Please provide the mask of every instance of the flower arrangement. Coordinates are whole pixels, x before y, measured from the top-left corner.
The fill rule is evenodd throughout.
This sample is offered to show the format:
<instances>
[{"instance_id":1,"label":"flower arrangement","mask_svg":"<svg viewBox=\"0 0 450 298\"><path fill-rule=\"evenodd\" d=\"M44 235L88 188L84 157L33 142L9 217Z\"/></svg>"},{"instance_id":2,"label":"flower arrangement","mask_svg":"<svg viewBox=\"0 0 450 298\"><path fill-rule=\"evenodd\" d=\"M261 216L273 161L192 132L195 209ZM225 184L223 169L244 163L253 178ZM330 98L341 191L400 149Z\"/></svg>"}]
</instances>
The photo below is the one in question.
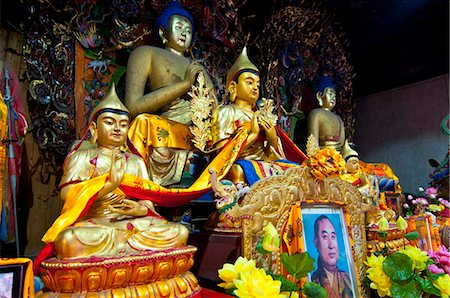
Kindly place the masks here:
<instances>
[{"instance_id":1,"label":"flower arrangement","mask_svg":"<svg viewBox=\"0 0 450 298\"><path fill-rule=\"evenodd\" d=\"M450 213L450 202L444 198L438 197L438 188L430 187L426 189L419 187L419 196L415 197L411 195L408 195L405 202L402 205L405 216L421 215L429 212L434 215L445 216L449 217Z\"/></svg>"},{"instance_id":2,"label":"flower arrangement","mask_svg":"<svg viewBox=\"0 0 450 298\"><path fill-rule=\"evenodd\" d=\"M223 267L218 270L219 277L224 281L217 286L224 288L227 293L240 297L261 297L298 298L300 289L297 284L289 280L284 275L275 275L272 271L271 256L269 256L269 263L266 270L263 268L257 268L255 260L249 260L243 257L239 257L234 264L225 263ZM281 260L286 270L293 278L298 280L304 277L314 269L314 261L306 252L289 256L286 252L281 255ZM270 254L279 250L280 244L280 238L274 226L270 222L266 227L263 235L260 239L256 247L257 251L262 254ZM325 290L319 285L313 282L308 282L302 287L301 292L307 297L327 298Z\"/></svg>"},{"instance_id":3,"label":"flower arrangement","mask_svg":"<svg viewBox=\"0 0 450 298\"><path fill-rule=\"evenodd\" d=\"M450 277L448 273L432 271L437 263L434 257L416 247L409 246L389 255L379 255L373 254L365 260L365 264L369 267L366 272L370 284L370 288L375 289L380 297L422 297L423 293L444 297L449 297L450 293Z\"/></svg>"},{"instance_id":4,"label":"flower arrangement","mask_svg":"<svg viewBox=\"0 0 450 298\"><path fill-rule=\"evenodd\" d=\"M312 134L308 139L307 144L307 151L308 159L304 161L303 166L308 166L312 175L316 178L322 180L328 177L339 177L341 173L345 170L345 162L341 154L335 149L330 147L326 147L320 150L317 140Z\"/></svg>"},{"instance_id":5,"label":"flower arrangement","mask_svg":"<svg viewBox=\"0 0 450 298\"><path fill-rule=\"evenodd\" d=\"M434 264L428 265L428 268L432 273L436 274L443 273L450 274L450 253L446 247L442 245L441 245L437 251L432 251L428 252L429 257L434 261Z\"/></svg>"}]
</instances>

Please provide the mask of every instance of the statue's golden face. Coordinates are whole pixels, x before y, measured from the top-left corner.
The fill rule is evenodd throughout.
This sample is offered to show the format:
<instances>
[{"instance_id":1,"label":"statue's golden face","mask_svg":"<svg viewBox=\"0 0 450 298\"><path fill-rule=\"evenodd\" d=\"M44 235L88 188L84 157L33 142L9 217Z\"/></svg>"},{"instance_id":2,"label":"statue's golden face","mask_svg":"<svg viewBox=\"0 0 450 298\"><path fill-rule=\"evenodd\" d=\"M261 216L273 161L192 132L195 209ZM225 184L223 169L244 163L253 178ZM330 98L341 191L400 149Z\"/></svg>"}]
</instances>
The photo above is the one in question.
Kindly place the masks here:
<instances>
[{"instance_id":1,"label":"statue's golden face","mask_svg":"<svg viewBox=\"0 0 450 298\"><path fill-rule=\"evenodd\" d=\"M356 157L351 157L347 160L346 165L346 169L347 173L353 174L358 172L359 168L359 159Z\"/></svg>"},{"instance_id":2,"label":"statue's golden face","mask_svg":"<svg viewBox=\"0 0 450 298\"><path fill-rule=\"evenodd\" d=\"M126 143L129 126L129 118L127 115L123 115L109 112L101 113L96 122L91 124L91 129L95 130L97 134L98 142L99 146L111 148L119 147Z\"/></svg>"},{"instance_id":3,"label":"statue's golden face","mask_svg":"<svg viewBox=\"0 0 450 298\"><path fill-rule=\"evenodd\" d=\"M334 89L332 88L326 87L322 96L322 107L330 109L330 110L333 109L336 104L336 93Z\"/></svg>"},{"instance_id":4,"label":"statue's golden face","mask_svg":"<svg viewBox=\"0 0 450 298\"><path fill-rule=\"evenodd\" d=\"M249 72L244 72L239 76L238 81L236 87L236 99L249 102L253 104L257 101L259 97L259 93L260 81L259 75Z\"/></svg>"},{"instance_id":5,"label":"statue's golden face","mask_svg":"<svg viewBox=\"0 0 450 298\"><path fill-rule=\"evenodd\" d=\"M179 52L183 52L191 46L193 32L192 34L192 25L190 21L185 17L178 15L174 15L170 17L170 18L164 35L168 42L167 42L166 46L172 48Z\"/></svg>"}]
</instances>

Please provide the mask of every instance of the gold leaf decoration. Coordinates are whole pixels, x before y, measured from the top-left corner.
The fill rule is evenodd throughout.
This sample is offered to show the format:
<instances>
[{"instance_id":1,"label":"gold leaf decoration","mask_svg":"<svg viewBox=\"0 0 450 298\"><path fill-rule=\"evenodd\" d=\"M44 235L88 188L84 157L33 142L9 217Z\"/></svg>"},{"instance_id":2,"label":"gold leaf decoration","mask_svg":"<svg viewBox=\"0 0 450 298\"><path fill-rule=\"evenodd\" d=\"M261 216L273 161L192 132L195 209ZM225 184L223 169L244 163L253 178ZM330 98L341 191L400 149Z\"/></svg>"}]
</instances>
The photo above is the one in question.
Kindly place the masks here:
<instances>
[{"instance_id":1,"label":"gold leaf decoration","mask_svg":"<svg viewBox=\"0 0 450 298\"><path fill-rule=\"evenodd\" d=\"M191 96L190 107L192 124L190 130L193 136L192 143L193 141L194 146L203 152L206 152L211 140L211 119L212 111L215 101L215 97L211 89L207 88L204 75L201 72L197 77L197 84L193 85L190 92L187 93Z\"/></svg>"}]
</instances>

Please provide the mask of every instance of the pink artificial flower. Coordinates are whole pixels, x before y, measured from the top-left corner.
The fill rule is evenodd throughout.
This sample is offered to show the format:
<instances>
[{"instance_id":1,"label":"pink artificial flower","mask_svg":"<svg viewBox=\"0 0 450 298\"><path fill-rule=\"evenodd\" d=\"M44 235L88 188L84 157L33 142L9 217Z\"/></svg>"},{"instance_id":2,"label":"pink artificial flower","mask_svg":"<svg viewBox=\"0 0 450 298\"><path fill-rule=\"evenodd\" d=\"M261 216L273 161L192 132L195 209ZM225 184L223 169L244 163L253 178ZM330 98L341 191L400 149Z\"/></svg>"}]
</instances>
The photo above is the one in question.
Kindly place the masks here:
<instances>
[{"instance_id":1,"label":"pink artificial flower","mask_svg":"<svg viewBox=\"0 0 450 298\"><path fill-rule=\"evenodd\" d=\"M431 273L436 274L444 273L444 270L441 268L440 268L434 264L430 265L428 265L428 269Z\"/></svg>"},{"instance_id":2,"label":"pink artificial flower","mask_svg":"<svg viewBox=\"0 0 450 298\"><path fill-rule=\"evenodd\" d=\"M412 202L415 206L417 204L417 200L413 199L415 200L412 200Z\"/></svg>"},{"instance_id":3,"label":"pink artificial flower","mask_svg":"<svg viewBox=\"0 0 450 298\"><path fill-rule=\"evenodd\" d=\"M417 204L424 206L430 204L427 202L429 201L424 198L421 197L416 199Z\"/></svg>"},{"instance_id":4,"label":"pink artificial flower","mask_svg":"<svg viewBox=\"0 0 450 298\"><path fill-rule=\"evenodd\" d=\"M433 187L430 187L425 190L425 194L430 197L432 197L433 194L434 197L432 198L435 198L437 194L437 189Z\"/></svg>"},{"instance_id":5,"label":"pink artificial flower","mask_svg":"<svg viewBox=\"0 0 450 298\"><path fill-rule=\"evenodd\" d=\"M429 251L428 253L429 257L435 261L437 266L443 269L445 273L450 274L450 253L445 246L441 245L437 251Z\"/></svg>"},{"instance_id":6,"label":"pink artificial flower","mask_svg":"<svg viewBox=\"0 0 450 298\"><path fill-rule=\"evenodd\" d=\"M443 198L440 198L437 200L447 208L450 208L450 202L447 200Z\"/></svg>"},{"instance_id":7,"label":"pink artificial flower","mask_svg":"<svg viewBox=\"0 0 450 298\"><path fill-rule=\"evenodd\" d=\"M409 205L406 203L404 203L403 206L405 209L409 208Z\"/></svg>"},{"instance_id":8,"label":"pink artificial flower","mask_svg":"<svg viewBox=\"0 0 450 298\"><path fill-rule=\"evenodd\" d=\"M412 201L413 197L412 195L408 195L407 197L410 201L411 199Z\"/></svg>"}]
</instances>

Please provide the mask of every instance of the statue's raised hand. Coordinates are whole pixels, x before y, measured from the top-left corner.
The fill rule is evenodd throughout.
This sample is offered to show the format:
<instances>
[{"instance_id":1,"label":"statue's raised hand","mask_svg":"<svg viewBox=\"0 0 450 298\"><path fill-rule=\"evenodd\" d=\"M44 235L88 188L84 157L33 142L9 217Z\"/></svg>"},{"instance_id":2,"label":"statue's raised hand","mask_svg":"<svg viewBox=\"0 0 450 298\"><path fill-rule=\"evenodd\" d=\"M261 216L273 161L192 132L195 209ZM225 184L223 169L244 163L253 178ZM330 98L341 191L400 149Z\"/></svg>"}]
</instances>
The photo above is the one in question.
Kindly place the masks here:
<instances>
[{"instance_id":1,"label":"statue's raised hand","mask_svg":"<svg viewBox=\"0 0 450 298\"><path fill-rule=\"evenodd\" d=\"M263 128L267 139L270 145L276 147L278 142L277 133L274 125L271 123L266 119L262 117L259 119L259 123L262 128Z\"/></svg>"},{"instance_id":2,"label":"statue's raised hand","mask_svg":"<svg viewBox=\"0 0 450 298\"><path fill-rule=\"evenodd\" d=\"M185 72L184 81L192 85L195 83L196 78L199 73L204 72L204 68L201 65L194 61L190 63Z\"/></svg>"}]
</instances>

